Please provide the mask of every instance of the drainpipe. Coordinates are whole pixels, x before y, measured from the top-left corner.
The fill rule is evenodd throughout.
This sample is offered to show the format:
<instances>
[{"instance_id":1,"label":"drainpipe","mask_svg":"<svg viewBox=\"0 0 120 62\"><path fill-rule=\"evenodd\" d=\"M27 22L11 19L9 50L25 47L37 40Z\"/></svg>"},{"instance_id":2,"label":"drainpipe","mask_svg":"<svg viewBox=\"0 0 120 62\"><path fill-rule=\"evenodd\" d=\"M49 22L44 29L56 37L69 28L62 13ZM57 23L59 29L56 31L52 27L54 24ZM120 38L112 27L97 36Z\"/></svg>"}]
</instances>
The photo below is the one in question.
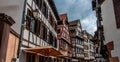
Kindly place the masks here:
<instances>
[{"instance_id":1,"label":"drainpipe","mask_svg":"<svg viewBox=\"0 0 120 62\"><path fill-rule=\"evenodd\" d=\"M22 49L21 51L23 37L24 29L25 20L25 16L26 6L27 0L24 0L24 3L22 16L21 29L20 33L19 42L17 53L17 58L19 58L21 54Z\"/></svg>"},{"instance_id":2,"label":"drainpipe","mask_svg":"<svg viewBox=\"0 0 120 62\"><path fill-rule=\"evenodd\" d=\"M98 38L100 42L99 43L98 54L100 54L100 50L101 42L99 34L100 34L98 30ZM98 0L96 0L96 12L98 12L98 6L99 8ZM97 17L97 26L98 28L100 21L99 23L98 13L96 13Z\"/></svg>"},{"instance_id":3,"label":"drainpipe","mask_svg":"<svg viewBox=\"0 0 120 62\"><path fill-rule=\"evenodd\" d=\"M98 54L100 54L100 52L102 44L101 36L99 35L101 35L101 31L99 29L98 31L98 35L99 43ZM97 14L97 28L100 24L101 26L101 23L98 16L99 16L99 13L98 13ZM99 6L100 8L100 3L99 5L98 0L96 0L97 11L98 12L98 10Z\"/></svg>"},{"instance_id":4,"label":"drainpipe","mask_svg":"<svg viewBox=\"0 0 120 62\"><path fill-rule=\"evenodd\" d=\"M76 39L75 42L75 58L77 58L76 52L77 54L76 49L76 40L78 39L74 38Z\"/></svg>"}]
</instances>

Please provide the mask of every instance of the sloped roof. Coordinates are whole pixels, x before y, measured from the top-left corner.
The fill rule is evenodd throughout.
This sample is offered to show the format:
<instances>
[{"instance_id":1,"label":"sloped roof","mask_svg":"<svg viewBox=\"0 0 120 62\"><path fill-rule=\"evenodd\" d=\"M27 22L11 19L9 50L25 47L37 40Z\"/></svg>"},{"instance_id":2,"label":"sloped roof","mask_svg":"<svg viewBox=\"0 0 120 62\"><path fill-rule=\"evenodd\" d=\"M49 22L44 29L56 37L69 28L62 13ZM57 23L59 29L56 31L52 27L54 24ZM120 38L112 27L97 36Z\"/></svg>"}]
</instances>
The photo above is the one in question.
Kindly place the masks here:
<instances>
[{"instance_id":1,"label":"sloped roof","mask_svg":"<svg viewBox=\"0 0 120 62\"><path fill-rule=\"evenodd\" d=\"M67 13L63 13L65 14L60 14L60 20L63 21L64 21L68 24L69 24L68 20Z\"/></svg>"},{"instance_id":2,"label":"sloped roof","mask_svg":"<svg viewBox=\"0 0 120 62\"><path fill-rule=\"evenodd\" d=\"M80 19L76 19L78 20L71 21L70 20L69 25L78 25L76 24L80 23Z\"/></svg>"},{"instance_id":3,"label":"sloped roof","mask_svg":"<svg viewBox=\"0 0 120 62\"><path fill-rule=\"evenodd\" d=\"M71 21L69 22L69 26L77 26L79 22L80 26L81 30L82 29L82 25L81 24L80 19L76 19L78 20Z\"/></svg>"},{"instance_id":4,"label":"sloped roof","mask_svg":"<svg viewBox=\"0 0 120 62\"><path fill-rule=\"evenodd\" d=\"M65 20L67 18L67 14L65 12L64 14L60 14L60 20Z\"/></svg>"},{"instance_id":5,"label":"sloped roof","mask_svg":"<svg viewBox=\"0 0 120 62\"><path fill-rule=\"evenodd\" d=\"M49 3L51 7L53 12L54 12L55 16L57 19L58 20L60 20L58 12L56 6L54 2L54 0L48 0Z\"/></svg>"}]
</instances>

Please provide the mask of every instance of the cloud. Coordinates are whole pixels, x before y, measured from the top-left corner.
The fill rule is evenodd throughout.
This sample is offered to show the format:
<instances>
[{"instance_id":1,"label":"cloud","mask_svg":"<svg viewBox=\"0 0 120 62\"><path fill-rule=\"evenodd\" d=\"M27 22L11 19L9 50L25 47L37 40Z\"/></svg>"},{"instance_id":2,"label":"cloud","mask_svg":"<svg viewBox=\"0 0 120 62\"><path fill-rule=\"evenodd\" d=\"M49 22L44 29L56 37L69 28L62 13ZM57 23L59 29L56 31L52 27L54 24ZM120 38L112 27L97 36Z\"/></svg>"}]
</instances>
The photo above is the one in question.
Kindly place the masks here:
<instances>
[{"instance_id":1,"label":"cloud","mask_svg":"<svg viewBox=\"0 0 120 62\"><path fill-rule=\"evenodd\" d=\"M96 24L95 20L96 22L95 13L92 11L91 0L54 0L59 13L59 14L63 13L67 13L68 15L68 17L69 21L76 20L76 19L80 19L84 30L85 28L89 33L93 34L93 33L96 29Z\"/></svg>"},{"instance_id":2,"label":"cloud","mask_svg":"<svg viewBox=\"0 0 120 62\"><path fill-rule=\"evenodd\" d=\"M66 0L54 0L57 7L59 13L61 13L68 12L70 7L72 6L73 3L74 5L75 0L68 0L70 1Z\"/></svg>"},{"instance_id":3,"label":"cloud","mask_svg":"<svg viewBox=\"0 0 120 62\"><path fill-rule=\"evenodd\" d=\"M91 1L89 0L54 0L57 7L59 13L68 13L69 19L70 20L79 19L77 18L82 19L85 17L86 17L86 13L88 13L91 9Z\"/></svg>"},{"instance_id":4,"label":"cloud","mask_svg":"<svg viewBox=\"0 0 120 62\"><path fill-rule=\"evenodd\" d=\"M95 34L93 33L97 30L96 21L95 13L93 11L91 14L81 21L82 26L84 30L86 30L91 34Z\"/></svg>"}]
</instances>

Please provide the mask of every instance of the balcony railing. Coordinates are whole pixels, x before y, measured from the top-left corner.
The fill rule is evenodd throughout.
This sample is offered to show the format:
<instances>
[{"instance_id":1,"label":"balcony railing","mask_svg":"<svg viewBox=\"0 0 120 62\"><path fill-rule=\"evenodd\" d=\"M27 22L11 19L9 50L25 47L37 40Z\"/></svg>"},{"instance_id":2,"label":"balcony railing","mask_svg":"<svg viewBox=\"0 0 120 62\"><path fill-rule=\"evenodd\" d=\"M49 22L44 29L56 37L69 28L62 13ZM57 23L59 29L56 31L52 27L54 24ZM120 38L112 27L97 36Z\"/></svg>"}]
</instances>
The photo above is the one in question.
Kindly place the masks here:
<instances>
[{"instance_id":1,"label":"balcony railing","mask_svg":"<svg viewBox=\"0 0 120 62\"><path fill-rule=\"evenodd\" d=\"M90 43L84 42L84 45L88 45Z\"/></svg>"},{"instance_id":2,"label":"balcony railing","mask_svg":"<svg viewBox=\"0 0 120 62\"><path fill-rule=\"evenodd\" d=\"M95 59L95 57L94 56L90 56L90 59Z\"/></svg>"},{"instance_id":3,"label":"balcony railing","mask_svg":"<svg viewBox=\"0 0 120 62\"><path fill-rule=\"evenodd\" d=\"M95 52L93 51L95 50L91 49L88 51Z\"/></svg>"},{"instance_id":4,"label":"balcony railing","mask_svg":"<svg viewBox=\"0 0 120 62\"><path fill-rule=\"evenodd\" d=\"M76 44L76 46L82 48L83 49L84 48L83 45Z\"/></svg>"},{"instance_id":5,"label":"balcony railing","mask_svg":"<svg viewBox=\"0 0 120 62\"><path fill-rule=\"evenodd\" d=\"M86 49L84 49L84 53L88 53L89 51Z\"/></svg>"},{"instance_id":6,"label":"balcony railing","mask_svg":"<svg viewBox=\"0 0 120 62\"><path fill-rule=\"evenodd\" d=\"M84 54L73 54L73 57L80 58L84 58Z\"/></svg>"},{"instance_id":7,"label":"balcony railing","mask_svg":"<svg viewBox=\"0 0 120 62\"><path fill-rule=\"evenodd\" d=\"M39 46L54 46L52 47L57 48L53 45L48 43L33 33L28 30L26 29L25 28L23 37L26 41L23 41L23 45L28 46L28 42L27 41L28 41L28 37L30 37L29 42L30 43L29 46L30 47L34 48L35 47L37 46L35 45ZM30 32L30 35L28 35L29 33Z\"/></svg>"},{"instance_id":8,"label":"balcony railing","mask_svg":"<svg viewBox=\"0 0 120 62\"><path fill-rule=\"evenodd\" d=\"M76 54L76 57L80 58L84 58L84 54Z\"/></svg>"},{"instance_id":9,"label":"balcony railing","mask_svg":"<svg viewBox=\"0 0 120 62\"><path fill-rule=\"evenodd\" d=\"M89 60L90 58L89 57L85 57L84 59Z\"/></svg>"}]
</instances>

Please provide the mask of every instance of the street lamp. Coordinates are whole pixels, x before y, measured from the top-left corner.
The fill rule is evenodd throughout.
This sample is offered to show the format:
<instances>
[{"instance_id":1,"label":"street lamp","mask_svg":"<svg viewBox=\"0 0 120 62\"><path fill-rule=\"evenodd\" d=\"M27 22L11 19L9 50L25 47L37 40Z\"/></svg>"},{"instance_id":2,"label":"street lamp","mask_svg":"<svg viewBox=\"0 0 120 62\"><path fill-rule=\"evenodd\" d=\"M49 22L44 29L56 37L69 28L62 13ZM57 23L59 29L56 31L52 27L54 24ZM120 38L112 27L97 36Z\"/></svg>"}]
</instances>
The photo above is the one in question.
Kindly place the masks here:
<instances>
[{"instance_id":1,"label":"street lamp","mask_svg":"<svg viewBox=\"0 0 120 62\"><path fill-rule=\"evenodd\" d=\"M38 9L34 9L36 10L33 10L33 15L37 20L39 17L39 13Z\"/></svg>"}]
</instances>

